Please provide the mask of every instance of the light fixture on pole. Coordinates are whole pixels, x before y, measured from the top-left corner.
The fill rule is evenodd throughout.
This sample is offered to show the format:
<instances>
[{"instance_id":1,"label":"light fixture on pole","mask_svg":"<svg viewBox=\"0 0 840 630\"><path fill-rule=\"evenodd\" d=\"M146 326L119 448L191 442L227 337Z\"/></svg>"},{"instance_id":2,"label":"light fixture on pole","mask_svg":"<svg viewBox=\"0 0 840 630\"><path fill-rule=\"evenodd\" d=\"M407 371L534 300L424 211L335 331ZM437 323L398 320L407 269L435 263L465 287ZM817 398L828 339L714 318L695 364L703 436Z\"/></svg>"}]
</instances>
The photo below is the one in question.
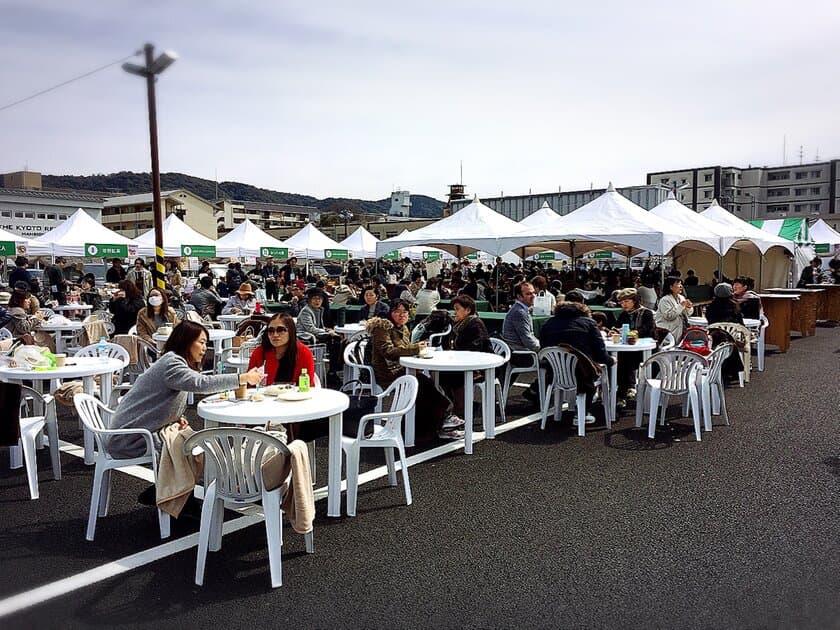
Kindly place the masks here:
<instances>
[{"instance_id":1,"label":"light fixture on pole","mask_svg":"<svg viewBox=\"0 0 840 630\"><path fill-rule=\"evenodd\" d=\"M164 291L165 287L164 254L163 245L163 222L160 185L160 172L158 154L157 124L155 86L156 75L160 74L178 59L178 54L167 50L154 59L154 46L147 43L144 47L145 61L145 66L131 63L123 63L122 68L129 73L146 78L148 104L153 196L153 222L155 234L155 264L152 271L155 285L160 291Z\"/></svg>"},{"instance_id":2,"label":"light fixture on pole","mask_svg":"<svg viewBox=\"0 0 840 630\"><path fill-rule=\"evenodd\" d=\"M340 211L339 216L343 219L344 223L345 240L348 236L348 220L354 217L353 213L346 209Z\"/></svg>"}]
</instances>

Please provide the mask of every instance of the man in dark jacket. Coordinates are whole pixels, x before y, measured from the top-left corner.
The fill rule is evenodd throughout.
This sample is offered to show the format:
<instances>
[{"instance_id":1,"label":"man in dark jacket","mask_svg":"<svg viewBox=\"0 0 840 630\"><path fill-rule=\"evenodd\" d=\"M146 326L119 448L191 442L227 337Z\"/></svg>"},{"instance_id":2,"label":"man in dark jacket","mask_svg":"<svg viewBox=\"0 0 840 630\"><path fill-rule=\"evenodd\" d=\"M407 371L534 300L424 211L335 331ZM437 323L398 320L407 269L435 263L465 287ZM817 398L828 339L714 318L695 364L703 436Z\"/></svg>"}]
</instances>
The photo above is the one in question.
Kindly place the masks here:
<instances>
[{"instance_id":1,"label":"man in dark jacket","mask_svg":"<svg viewBox=\"0 0 840 630\"><path fill-rule=\"evenodd\" d=\"M563 344L570 346L581 352L595 363L611 366L615 360L606 351L604 340L594 320L589 317L588 309L585 305L573 302L561 302L556 305L553 317L544 322L539 339L541 348Z\"/></svg>"},{"instance_id":2,"label":"man in dark jacket","mask_svg":"<svg viewBox=\"0 0 840 630\"><path fill-rule=\"evenodd\" d=\"M68 282L65 278L63 269L66 263L64 257L56 257L55 263L47 266L44 271L44 281L45 287L44 292L61 305L65 305L67 302L66 294Z\"/></svg>"},{"instance_id":3,"label":"man in dark jacket","mask_svg":"<svg viewBox=\"0 0 840 630\"><path fill-rule=\"evenodd\" d=\"M28 259L23 256L18 256L15 260L15 268L9 274L8 282L9 286L14 287L17 282L26 282L31 293L35 294L39 293L37 280L33 278L28 270Z\"/></svg>"}]
</instances>

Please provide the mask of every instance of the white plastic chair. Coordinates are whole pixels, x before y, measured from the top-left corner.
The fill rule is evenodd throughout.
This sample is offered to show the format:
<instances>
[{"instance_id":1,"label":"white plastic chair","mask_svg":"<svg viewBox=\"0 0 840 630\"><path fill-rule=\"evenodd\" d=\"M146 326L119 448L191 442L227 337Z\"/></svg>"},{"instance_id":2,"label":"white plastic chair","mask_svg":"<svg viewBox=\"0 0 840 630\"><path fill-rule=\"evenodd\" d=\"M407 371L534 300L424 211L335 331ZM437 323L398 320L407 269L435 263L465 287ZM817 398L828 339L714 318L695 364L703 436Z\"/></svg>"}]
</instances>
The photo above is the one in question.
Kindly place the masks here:
<instances>
[{"instance_id":1,"label":"white plastic chair","mask_svg":"<svg viewBox=\"0 0 840 630\"><path fill-rule=\"evenodd\" d=\"M736 323L724 322L721 322L708 325L708 330L718 329L727 333L733 338L737 345L742 346L740 352L743 365L743 371L739 372L739 385L742 389L745 383L748 383L750 379L751 361L751 347L752 333L744 326Z\"/></svg>"},{"instance_id":2,"label":"white plastic chair","mask_svg":"<svg viewBox=\"0 0 840 630\"><path fill-rule=\"evenodd\" d=\"M123 362L123 367L119 370L115 372L119 376L118 383L122 382L123 370L129 365L130 359L129 352L119 344L107 342L107 357L117 359ZM75 355L77 357L98 357L98 343L85 346L78 350Z\"/></svg>"},{"instance_id":3,"label":"white plastic chair","mask_svg":"<svg viewBox=\"0 0 840 630\"><path fill-rule=\"evenodd\" d=\"M93 396L81 393L74 396L74 406L86 430L92 433L97 444L93 485L86 536L87 541L94 541L97 516L106 516L109 506L111 483L111 470L146 464L150 464L153 472L153 482L157 483L157 468L158 464L152 434L149 430L140 428L120 429L108 429L102 418L102 411L111 416L114 412ZM119 458L112 455L108 449L108 438L120 435L131 435L143 437L145 443L145 450L141 455L130 458ZM170 536L170 523L168 514L158 508L158 516L161 539Z\"/></svg>"},{"instance_id":4,"label":"white plastic chair","mask_svg":"<svg viewBox=\"0 0 840 630\"><path fill-rule=\"evenodd\" d=\"M505 377L503 387L503 397L506 403L508 401L510 388L514 382L513 375L520 373L538 372L538 358L536 352L524 350L512 350L511 357L508 363L508 368L505 373ZM530 361L530 364L520 367L514 365L513 360L517 356L527 357Z\"/></svg>"},{"instance_id":5,"label":"white plastic chair","mask_svg":"<svg viewBox=\"0 0 840 630\"><path fill-rule=\"evenodd\" d=\"M22 451L31 500L39 499L39 493L37 457L36 451L39 445L39 438L43 431L47 431L54 479L61 480L61 470L57 419L55 402L53 396L49 394L42 394L28 386L21 386L20 416L19 420L20 430L19 446ZM13 461L13 467L17 467Z\"/></svg>"},{"instance_id":6,"label":"white plastic chair","mask_svg":"<svg viewBox=\"0 0 840 630\"><path fill-rule=\"evenodd\" d=\"M382 402L392 396L389 410L364 415L359 423L358 433L356 437L342 436L342 448L346 455L347 487L347 515L356 516L360 452L360 448L384 448L390 483L393 487L397 485L395 462L393 448L398 449L407 505L411 505L412 501L405 450L401 429L403 418L415 406L418 387L418 381L414 375L405 375L398 378L383 392L378 395L380 402L377 408L381 407ZM365 431L368 423L373 423L373 435L365 438Z\"/></svg>"},{"instance_id":7,"label":"white plastic chair","mask_svg":"<svg viewBox=\"0 0 840 630\"><path fill-rule=\"evenodd\" d=\"M506 418L505 411L506 401L503 395L502 385L498 377L494 377L493 385L496 389L495 399L499 409L501 422L505 424ZM490 342L494 353L503 357L505 362L502 365L506 365L510 358L511 351L508 345L502 340L495 338L491 338ZM487 385L486 381L475 382L475 387L479 389L482 396L481 400L483 400L484 389Z\"/></svg>"},{"instance_id":8,"label":"white plastic chair","mask_svg":"<svg viewBox=\"0 0 840 630\"><path fill-rule=\"evenodd\" d=\"M344 360L346 365L350 366L351 370L351 380L359 380L362 384L362 389L370 392L371 395L377 395L382 393L382 388L377 384L374 372L373 367L357 360L356 356L364 356L365 348L369 340L365 338L350 341L344 349ZM366 373L366 378L362 378L362 373Z\"/></svg>"},{"instance_id":9,"label":"white plastic chair","mask_svg":"<svg viewBox=\"0 0 840 630\"><path fill-rule=\"evenodd\" d=\"M451 333L452 329L450 324L445 330L439 333L435 333L430 335L428 339L428 345L432 347L440 347L442 343L444 338Z\"/></svg>"},{"instance_id":10,"label":"white plastic chair","mask_svg":"<svg viewBox=\"0 0 840 630\"><path fill-rule=\"evenodd\" d=\"M10 330L6 328L0 328L0 340L10 339L14 338Z\"/></svg>"},{"instance_id":11,"label":"white plastic chair","mask_svg":"<svg viewBox=\"0 0 840 630\"><path fill-rule=\"evenodd\" d=\"M769 325L769 321L763 313L760 316L760 324L757 333L753 330L752 338L752 342L755 343L757 356L757 370L763 373L765 365L765 350L766 346L765 337L766 330Z\"/></svg>"},{"instance_id":12,"label":"white plastic chair","mask_svg":"<svg viewBox=\"0 0 840 630\"><path fill-rule=\"evenodd\" d=\"M661 410L661 424L664 424L669 396L688 396L692 414L697 441L701 441L700 415L701 411L697 380L697 371L706 367L706 360L698 354L685 350L673 350L653 355L639 367L639 380L637 388L636 427L641 427L646 393L650 396L648 438L654 439L656 422ZM654 365L659 366L659 372L656 378L647 377Z\"/></svg>"},{"instance_id":13,"label":"white plastic chair","mask_svg":"<svg viewBox=\"0 0 840 630\"><path fill-rule=\"evenodd\" d=\"M676 344L676 340L674 336L670 331L664 337L659 347L659 351L667 351L675 348Z\"/></svg>"},{"instance_id":14,"label":"white plastic chair","mask_svg":"<svg viewBox=\"0 0 840 630\"><path fill-rule=\"evenodd\" d=\"M281 509L283 486L270 491L264 487L261 467L265 459L273 455L273 451L290 456L288 448L277 438L267 433L250 429L226 428L214 428L196 432L186 440L184 447L185 453L192 453L197 447L204 452L206 465L205 477L207 481L202 508L195 578L196 585L203 585L207 551L217 551L221 548L225 501L240 505L261 502L265 517L272 588L282 586L282 513ZM305 534L306 551L311 554L314 550L313 531Z\"/></svg>"},{"instance_id":15,"label":"white plastic chair","mask_svg":"<svg viewBox=\"0 0 840 630\"><path fill-rule=\"evenodd\" d=\"M136 324L132 326L131 326L127 334L132 335L137 335L137 326Z\"/></svg>"},{"instance_id":16,"label":"white plastic chair","mask_svg":"<svg viewBox=\"0 0 840 630\"><path fill-rule=\"evenodd\" d=\"M725 403L725 390L722 375L722 368L724 361L736 350L733 343L724 343L717 347L707 358L707 366L698 371L698 383L700 390L704 423L704 431L712 431L712 415L721 415L726 425L730 425Z\"/></svg>"}]
</instances>

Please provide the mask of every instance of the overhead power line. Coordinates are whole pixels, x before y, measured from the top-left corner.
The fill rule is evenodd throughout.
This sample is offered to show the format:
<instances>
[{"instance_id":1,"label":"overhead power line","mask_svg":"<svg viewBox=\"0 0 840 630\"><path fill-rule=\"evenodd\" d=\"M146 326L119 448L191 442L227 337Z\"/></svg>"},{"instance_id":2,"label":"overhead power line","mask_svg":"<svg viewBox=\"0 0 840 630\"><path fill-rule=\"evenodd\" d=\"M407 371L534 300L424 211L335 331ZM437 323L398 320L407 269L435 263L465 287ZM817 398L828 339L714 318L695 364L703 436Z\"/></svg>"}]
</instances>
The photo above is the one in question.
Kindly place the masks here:
<instances>
[{"instance_id":1,"label":"overhead power line","mask_svg":"<svg viewBox=\"0 0 840 630\"><path fill-rule=\"evenodd\" d=\"M0 112L10 108L25 102L74 82L85 78L113 66L124 62L143 53L139 50L131 55L119 59L53 86L42 90L33 94L8 104L0 107Z\"/></svg>"}]
</instances>

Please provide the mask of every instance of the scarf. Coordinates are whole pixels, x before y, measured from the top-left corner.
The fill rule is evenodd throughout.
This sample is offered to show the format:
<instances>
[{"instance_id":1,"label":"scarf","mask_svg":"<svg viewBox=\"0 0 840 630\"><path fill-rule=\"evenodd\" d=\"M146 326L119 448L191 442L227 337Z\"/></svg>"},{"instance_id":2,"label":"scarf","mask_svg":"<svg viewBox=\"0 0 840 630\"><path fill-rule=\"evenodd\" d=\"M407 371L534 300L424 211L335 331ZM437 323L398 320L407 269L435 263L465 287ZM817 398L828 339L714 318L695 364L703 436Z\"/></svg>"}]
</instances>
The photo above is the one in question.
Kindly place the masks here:
<instances>
[{"instance_id":1,"label":"scarf","mask_svg":"<svg viewBox=\"0 0 840 630\"><path fill-rule=\"evenodd\" d=\"M453 324L453 334L456 339L459 337L462 332L469 324L473 320L477 318L477 315L471 314L460 321L455 321Z\"/></svg>"}]
</instances>

